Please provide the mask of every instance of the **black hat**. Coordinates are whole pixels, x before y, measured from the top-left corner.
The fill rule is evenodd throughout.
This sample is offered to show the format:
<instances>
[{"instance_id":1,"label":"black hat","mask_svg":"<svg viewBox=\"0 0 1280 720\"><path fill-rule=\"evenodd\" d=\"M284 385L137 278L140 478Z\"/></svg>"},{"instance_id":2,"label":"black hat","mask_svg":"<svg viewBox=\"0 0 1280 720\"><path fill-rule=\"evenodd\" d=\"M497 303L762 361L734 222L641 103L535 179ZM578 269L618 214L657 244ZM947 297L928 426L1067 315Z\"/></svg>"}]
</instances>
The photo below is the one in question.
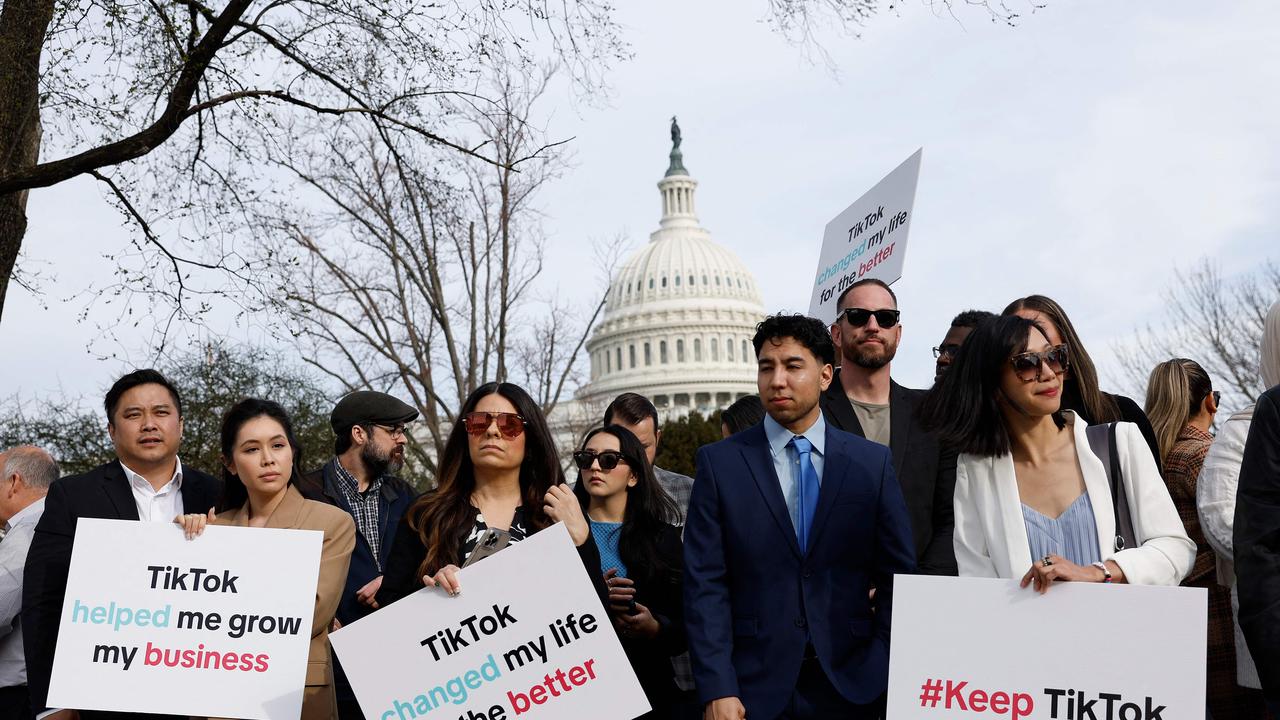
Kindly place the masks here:
<instances>
[{"instance_id":1,"label":"black hat","mask_svg":"<svg viewBox=\"0 0 1280 720\"><path fill-rule=\"evenodd\" d=\"M411 422L419 416L418 410L390 395L375 391L362 390L353 392L343 397L336 405L331 414L330 422L335 433L340 435L358 424L395 424Z\"/></svg>"}]
</instances>

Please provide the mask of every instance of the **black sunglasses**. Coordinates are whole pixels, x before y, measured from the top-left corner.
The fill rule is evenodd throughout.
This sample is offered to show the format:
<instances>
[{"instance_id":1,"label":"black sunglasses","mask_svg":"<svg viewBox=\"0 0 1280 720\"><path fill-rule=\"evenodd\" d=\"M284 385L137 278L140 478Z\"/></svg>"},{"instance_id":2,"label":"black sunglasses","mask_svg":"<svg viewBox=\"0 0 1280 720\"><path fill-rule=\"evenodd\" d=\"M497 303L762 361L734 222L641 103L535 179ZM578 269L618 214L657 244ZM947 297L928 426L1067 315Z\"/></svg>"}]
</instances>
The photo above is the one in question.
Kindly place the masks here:
<instances>
[{"instance_id":1,"label":"black sunglasses","mask_svg":"<svg viewBox=\"0 0 1280 720\"><path fill-rule=\"evenodd\" d=\"M601 470L608 471L616 468L619 463L629 464L624 456L619 451L608 450L597 452L593 450L580 450L573 453L573 459L578 468L582 470L590 469L593 463L598 461Z\"/></svg>"},{"instance_id":2,"label":"black sunglasses","mask_svg":"<svg viewBox=\"0 0 1280 720\"><path fill-rule=\"evenodd\" d=\"M962 346L954 344L948 344L932 348L933 355L937 360L944 356L954 359L954 358Z\"/></svg>"},{"instance_id":3,"label":"black sunglasses","mask_svg":"<svg viewBox=\"0 0 1280 720\"><path fill-rule=\"evenodd\" d=\"M1069 367L1069 353L1066 344L1052 347L1042 352L1026 352L1013 356L1010 361L1016 375L1023 382L1037 381L1041 380L1041 369L1046 366L1056 375L1062 375Z\"/></svg>"},{"instance_id":4,"label":"black sunglasses","mask_svg":"<svg viewBox=\"0 0 1280 720\"><path fill-rule=\"evenodd\" d=\"M879 327L887 329L891 328L898 324L900 317L900 311L892 309L871 310L853 307L841 311L837 319L842 316L850 325L857 327L865 326L873 315Z\"/></svg>"}]
</instances>

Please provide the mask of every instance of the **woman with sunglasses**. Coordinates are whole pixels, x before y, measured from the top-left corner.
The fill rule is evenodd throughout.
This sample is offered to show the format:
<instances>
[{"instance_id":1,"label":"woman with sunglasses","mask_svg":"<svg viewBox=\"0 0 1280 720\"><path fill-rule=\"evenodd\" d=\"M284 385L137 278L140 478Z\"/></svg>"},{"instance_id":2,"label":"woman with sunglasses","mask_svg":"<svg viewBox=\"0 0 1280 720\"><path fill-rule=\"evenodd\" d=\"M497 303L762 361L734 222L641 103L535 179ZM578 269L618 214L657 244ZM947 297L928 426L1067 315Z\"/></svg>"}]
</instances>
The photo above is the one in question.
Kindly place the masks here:
<instances>
[{"instance_id":1,"label":"woman with sunglasses","mask_svg":"<svg viewBox=\"0 0 1280 720\"><path fill-rule=\"evenodd\" d=\"M481 539L497 534L508 543L515 543L562 520L592 577L598 575L599 556L580 506L567 485L542 411L522 387L508 383L486 383L468 396L450 433L438 465L437 487L414 500L400 523L377 598L381 607L424 587L439 586L453 596L461 590L456 573L475 552ZM605 588L600 580L596 588L603 598Z\"/></svg>"},{"instance_id":2,"label":"woman with sunglasses","mask_svg":"<svg viewBox=\"0 0 1280 720\"><path fill-rule=\"evenodd\" d=\"M1130 423L1118 423L1115 438L1137 541L1136 547L1116 550L1113 506L1105 467L1089 448L1083 418L1061 408L1064 375L1071 364L1066 346L1051 343L1040 324L1014 314L980 324L965 342L943 381L928 393L921 407L922 415L944 442L960 451L954 498L955 528L953 541L960 576L1013 578L1043 594L1056 581L1177 585L1191 568L1195 547L1186 533L1139 431Z\"/></svg>"},{"instance_id":3,"label":"woman with sunglasses","mask_svg":"<svg viewBox=\"0 0 1280 720\"><path fill-rule=\"evenodd\" d=\"M1063 378L1061 405L1063 410L1070 410L1090 424L1100 424L1121 421L1133 423L1141 433L1154 459L1159 457L1158 443L1149 419L1135 401L1126 396L1104 392L1100 389L1097 371L1093 362L1065 311L1055 300L1042 295L1031 295L1013 301L1003 311L1002 315L1016 315L1038 322L1052 345L1064 344L1068 347L1073 362Z\"/></svg>"},{"instance_id":4,"label":"woman with sunglasses","mask_svg":"<svg viewBox=\"0 0 1280 720\"><path fill-rule=\"evenodd\" d=\"M602 562L597 570L609 588L609 611L628 658L653 709L642 718L668 718L680 696L675 684L671 658L683 652L686 646L683 618L681 573L683 564L680 530L672 524L679 513L673 501L658 485L641 442L630 431L618 424L589 432L581 448L572 456L581 474L574 490L587 517Z\"/></svg>"}]
</instances>

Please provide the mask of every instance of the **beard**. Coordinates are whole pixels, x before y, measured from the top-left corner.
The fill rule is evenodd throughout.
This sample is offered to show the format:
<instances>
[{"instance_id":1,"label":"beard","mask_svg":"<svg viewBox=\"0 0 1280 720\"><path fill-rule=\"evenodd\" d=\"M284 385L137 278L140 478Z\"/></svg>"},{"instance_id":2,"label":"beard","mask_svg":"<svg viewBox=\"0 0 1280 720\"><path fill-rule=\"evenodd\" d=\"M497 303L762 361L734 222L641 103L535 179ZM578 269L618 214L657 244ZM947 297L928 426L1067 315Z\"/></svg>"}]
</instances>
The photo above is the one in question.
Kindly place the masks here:
<instances>
[{"instance_id":1,"label":"beard","mask_svg":"<svg viewBox=\"0 0 1280 720\"><path fill-rule=\"evenodd\" d=\"M866 343L861 345L855 345L845 353L845 359L862 368L870 370L877 370L886 366L893 360L896 354L896 345L886 344L880 347L873 343Z\"/></svg>"},{"instance_id":2,"label":"beard","mask_svg":"<svg viewBox=\"0 0 1280 720\"><path fill-rule=\"evenodd\" d=\"M371 477L380 477L390 473L398 472L403 466L403 454L398 455L391 450L380 449L371 443L365 445L362 449L360 458Z\"/></svg>"}]
</instances>

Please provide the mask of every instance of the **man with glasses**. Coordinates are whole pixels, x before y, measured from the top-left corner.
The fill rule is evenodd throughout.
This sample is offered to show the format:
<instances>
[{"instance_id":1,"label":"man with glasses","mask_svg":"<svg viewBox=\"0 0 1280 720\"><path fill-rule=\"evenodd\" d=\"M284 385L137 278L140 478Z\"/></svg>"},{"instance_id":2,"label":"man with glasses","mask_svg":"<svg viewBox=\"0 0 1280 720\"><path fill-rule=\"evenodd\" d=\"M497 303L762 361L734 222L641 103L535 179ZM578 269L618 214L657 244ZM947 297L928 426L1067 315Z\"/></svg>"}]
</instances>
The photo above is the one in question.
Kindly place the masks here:
<instances>
[{"instance_id":1,"label":"man with glasses","mask_svg":"<svg viewBox=\"0 0 1280 720\"><path fill-rule=\"evenodd\" d=\"M952 498L955 482L955 453L945 452L934 435L922 429L915 410L925 391L905 388L893 381L889 372L903 332L895 294L883 281L865 278L848 287L837 300L838 316L829 328L839 355L840 367L822 397L822 407L827 420L834 426L891 448L895 472L905 497L911 521L918 567L920 574L953 575L957 572L952 543L954 524Z\"/></svg>"},{"instance_id":2,"label":"man with glasses","mask_svg":"<svg viewBox=\"0 0 1280 720\"><path fill-rule=\"evenodd\" d=\"M941 344L933 349L935 360L935 384L939 383L967 337L980 322L995 317L994 313L978 310L966 310L955 316Z\"/></svg>"},{"instance_id":3,"label":"man with glasses","mask_svg":"<svg viewBox=\"0 0 1280 720\"><path fill-rule=\"evenodd\" d=\"M335 434L335 456L320 469L307 474L299 483L299 489L306 498L336 505L352 515L357 527L357 539L336 619L339 624L348 624L378 609L376 594L382 583L383 572L398 525L417 493L410 485L395 475L403 467L406 439L405 425L419 417L416 409L392 396L377 391L355 391L342 398L331 412L331 425ZM341 666L335 663L335 687L341 718L363 718Z\"/></svg>"}]
</instances>

